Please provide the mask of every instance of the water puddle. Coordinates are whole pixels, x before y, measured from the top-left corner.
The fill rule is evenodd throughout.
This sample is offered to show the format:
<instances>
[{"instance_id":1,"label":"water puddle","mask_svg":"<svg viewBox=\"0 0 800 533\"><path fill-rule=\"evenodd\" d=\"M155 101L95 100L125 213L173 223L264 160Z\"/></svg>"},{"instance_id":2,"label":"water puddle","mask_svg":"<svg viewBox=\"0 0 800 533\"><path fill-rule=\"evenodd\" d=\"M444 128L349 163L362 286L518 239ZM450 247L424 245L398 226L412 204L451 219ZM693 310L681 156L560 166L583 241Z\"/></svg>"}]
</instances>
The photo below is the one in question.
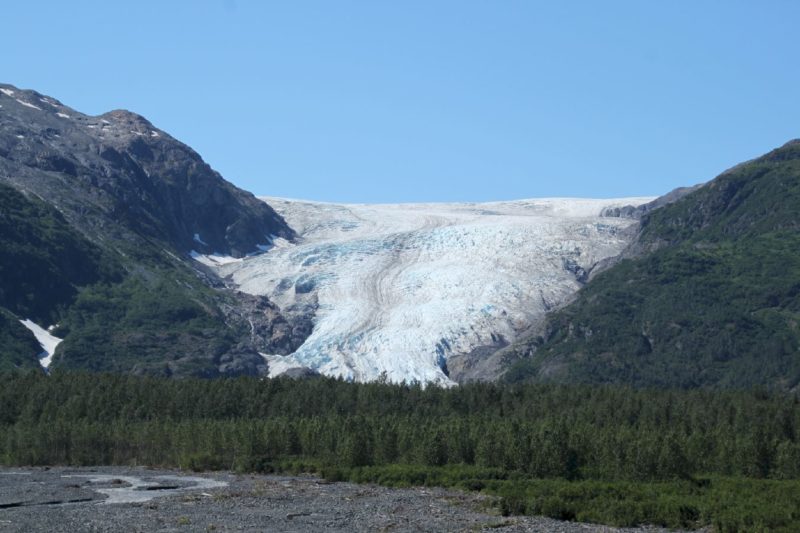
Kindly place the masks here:
<instances>
[{"instance_id":1,"label":"water puddle","mask_svg":"<svg viewBox=\"0 0 800 533\"><path fill-rule=\"evenodd\" d=\"M180 493L205 490L229 486L227 482L202 477L165 475L148 477L109 475L64 475L63 478L87 478L92 485L99 485L88 487L94 491L108 497L100 503L105 504L130 503L143 503L158 497L170 496Z\"/></svg>"}]
</instances>

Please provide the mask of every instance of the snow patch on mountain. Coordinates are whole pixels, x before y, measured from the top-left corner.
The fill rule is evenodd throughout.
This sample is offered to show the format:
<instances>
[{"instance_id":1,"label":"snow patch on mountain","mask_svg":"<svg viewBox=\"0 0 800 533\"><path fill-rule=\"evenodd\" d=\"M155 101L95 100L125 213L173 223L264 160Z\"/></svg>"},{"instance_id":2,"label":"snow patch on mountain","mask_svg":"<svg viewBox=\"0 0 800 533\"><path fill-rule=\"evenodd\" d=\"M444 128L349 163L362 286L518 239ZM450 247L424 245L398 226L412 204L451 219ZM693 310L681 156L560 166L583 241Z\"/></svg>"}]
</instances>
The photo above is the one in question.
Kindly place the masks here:
<instances>
[{"instance_id":1,"label":"snow patch on mountain","mask_svg":"<svg viewBox=\"0 0 800 533\"><path fill-rule=\"evenodd\" d=\"M20 321L25 327L31 331L41 346L43 350L39 355L39 362L44 369L48 369L50 365L57 346L63 340L54 336L47 330L28 319Z\"/></svg>"},{"instance_id":2,"label":"snow patch on mountain","mask_svg":"<svg viewBox=\"0 0 800 533\"><path fill-rule=\"evenodd\" d=\"M41 108L33 104L24 101L20 99L16 99L17 102L22 105L30 108L38 110L43 110Z\"/></svg>"},{"instance_id":3,"label":"snow patch on mountain","mask_svg":"<svg viewBox=\"0 0 800 533\"><path fill-rule=\"evenodd\" d=\"M629 241L625 229L636 222L628 219L600 217L603 208L644 203L653 198L629 198L617 200L549 199L486 203L366 205L347 205L268 198L267 202L298 232L298 241L274 246L264 253L229 264L210 264L223 276L229 276L242 292L266 296L285 309L314 298L318 304L313 332L303 345L290 356L266 355L273 376L294 367L309 367L323 374L361 381L378 379L384 373L389 380L452 384L446 369L447 358L484 346L513 341L517 335L580 288L576 270L590 270L599 260L619 254Z\"/></svg>"},{"instance_id":4,"label":"snow patch on mountain","mask_svg":"<svg viewBox=\"0 0 800 533\"><path fill-rule=\"evenodd\" d=\"M242 259L217 253L209 254L202 254L194 250L190 250L190 256L191 258L209 267L216 267L232 263L241 262Z\"/></svg>"}]
</instances>

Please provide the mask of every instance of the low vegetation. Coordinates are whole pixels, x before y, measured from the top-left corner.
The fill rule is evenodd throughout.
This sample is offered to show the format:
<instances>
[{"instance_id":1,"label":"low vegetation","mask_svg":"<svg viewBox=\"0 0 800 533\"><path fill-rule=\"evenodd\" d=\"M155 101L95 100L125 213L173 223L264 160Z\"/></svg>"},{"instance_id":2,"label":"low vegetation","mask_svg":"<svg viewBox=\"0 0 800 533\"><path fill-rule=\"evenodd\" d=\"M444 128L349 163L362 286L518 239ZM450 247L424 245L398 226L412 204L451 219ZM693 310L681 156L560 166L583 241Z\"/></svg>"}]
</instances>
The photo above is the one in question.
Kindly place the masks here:
<instances>
[{"instance_id":1,"label":"low vegetation","mask_svg":"<svg viewBox=\"0 0 800 533\"><path fill-rule=\"evenodd\" d=\"M0 306L22 317L32 319L37 322L49 324L76 298L78 286L88 285L101 280L115 280L120 278L120 268L97 247L69 225L61 213L50 205L32 195L28 196L0 182L0 281Z\"/></svg>"},{"instance_id":2,"label":"low vegetation","mask_svg":"<svg viewBox=\"0 0 800 533\"><path fill-rule=\"evenodd\" d=\"M314 471L330 479L398 485L441 485L481 491L498 496L502 513L528 513L618 525L657 524L672 527L698 527L711 524L721 531L796 530L800 522L800 399L761 391L680 391L581 386L473 384L451 389L379 383L353 384L327 378L305 381L240 379L207 381L55 372L50 378L33 373L0 375L0 462L7 465L120 465L141 464L201 470L229 469L247 472Z\"/></svg>"},{"instance_id":3,"label":"low vegetation","mask_svg":"<svg viewBox=\"0 0 800 533\"><path fill-rule=\"evenodd\" d=\"M51 368L163 375L188 375L210 377L219 374L220 356L232 351L242 338L241 332L227 323L220 309L226 296L209 287L183 262L157 242L144 239L140 242L115 241L112 247L101 247L74 229L57 209L32 195L26 195L0 182L0 344L0 371L40 368L37 356L42 350L32 334L20 324L20 319L30 319L46 328L56 323L55 336L66 339L59 345Z\"/></svg>"},{"instance_id":4,"label":"low vegetation","mask_svg":"<svg viewBox=\"0 0 800 533\"><path fill-rule=\"evenodd\" d=\"M190 375L206 377L216 377L220 357L240 340L219 311L213 291L183 268L152 267L143 273L130 274L121 284L96 284L81 291L75 302L65 314L55 335L66 338L57 355L53 368L110 372L129 372L154 375Z\"/></svg>"}]
</instances>

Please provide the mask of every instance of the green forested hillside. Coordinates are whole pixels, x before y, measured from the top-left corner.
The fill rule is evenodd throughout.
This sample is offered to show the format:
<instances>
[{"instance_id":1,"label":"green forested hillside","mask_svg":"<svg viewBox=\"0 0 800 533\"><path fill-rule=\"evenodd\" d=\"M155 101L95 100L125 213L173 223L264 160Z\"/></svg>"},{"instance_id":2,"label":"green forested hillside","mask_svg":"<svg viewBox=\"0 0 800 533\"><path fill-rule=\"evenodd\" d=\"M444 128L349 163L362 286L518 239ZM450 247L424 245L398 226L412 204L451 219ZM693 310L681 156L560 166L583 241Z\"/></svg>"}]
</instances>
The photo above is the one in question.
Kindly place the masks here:
<instances>
[{"instance_id":1,"label":"green forested hillside","mask_svg":"<svg viewBox=\"0 0 800 533\"><path fill-rule=\"evenodd\" d=\"M550 316L545 335L521 342L515 350L529 355L511 367L505 378L511 381L527 380L692 387L705 386L736 387L762 385L796 391L800 379L800 142L792 142L758 159L735 167L681 200L646 215L635 247L642 255L624 260L596 277L582 289L573 303Z\"/></svg>"},{"instance_id":2,"label":"green forested hillside","mask_svg":"<svg viewBox=\"0 0 800 533\"><path fill-rule=\"evenodd\" d=\"M172 268L149 268L143 273L131 273L123 282L115 284L98 284L85 289L66 313L57 333L66 337L55 366L64 369L165 375L217 377L220 373L221 357L236 351L236 345L240 340L235 330L228 325L218 307L220 297L177 264ZM256 352L243 350L237 366L230 365L231 374L256 374L263 360Z\"/></svg>"},{"instance_id":3,"label":"green forested hillside","mask_svg":"<svg viewBox=\"0 0 800 533\"><path fill-rule=\"evenodd\" d=\"M0 369L38 367L37 354L42 350L31 333L19 323L19 319L30 319L46 327L56 321L77 297L79 288L103 280L112 281L119 278L121 271L118 264L71 227L56 209L35 197L27 196L8 186L0 183L0 294Z\"/></svg>"},{"instance_id":4,"label":"green forested hillside","mask_svg":"<svg viewBox=\"0 0 800 533\"><path fill-rule=\"evenodd\" d=\"M42 350L39 344L31 332L21 324L18 318L7 310L0 308L0 371L8 371L18 369L30 369L39 368L38 355Z\"/></svg>"},{"instance_id":5,"label":"green forested hillside","mask_svg":"<svg viewBox=\"0 0 800 533\"><path fill-rule=\"evenodd\" d=\"M18 320L29 318L43 327L58 323L55 336L66 339L59 347L51 366L75 369L162 374L217 376L224 356L228 353L228 367L232 373L255 373L262 359L255 351L237 350L238 334L227 322L217 306L225 298L206 285L182 262L164 253L158 243L132 246L124 242L116 242L113 249L105 249L91 242L71 226L56 209L35 197L27 196L5 184L0 184L0 329L0 369L39 368L37 354L42 350L34 337Z\"/></svg>"},{"instance_id":6,"label":"green forested hillside","mask_svg":"<svg viewBox=\"0 0 800 533\"><path fill-rule=\"evenodd\" d=\"M101 280L119 277L118 266L105 257L101 250L72 228L56 209L35 197L28 196L0 182L0 280L0 306L10 310L19 316L43 323L52 323L56 313L69 305L77 295L77 287L90 284Z\"/></svg>"}]
</instances>

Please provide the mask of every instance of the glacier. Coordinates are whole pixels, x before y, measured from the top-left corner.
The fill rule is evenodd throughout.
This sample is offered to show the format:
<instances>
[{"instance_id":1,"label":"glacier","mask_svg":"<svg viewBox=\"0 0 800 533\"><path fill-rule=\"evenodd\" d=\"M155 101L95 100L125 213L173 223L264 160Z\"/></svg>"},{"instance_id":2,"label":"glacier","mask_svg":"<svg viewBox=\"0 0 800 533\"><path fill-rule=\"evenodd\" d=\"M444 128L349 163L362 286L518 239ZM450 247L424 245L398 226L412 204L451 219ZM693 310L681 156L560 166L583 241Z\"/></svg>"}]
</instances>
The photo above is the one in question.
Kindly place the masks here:
<instances>
[{"instance_id":1,"label":"glacier","mask_svg":"<svg viewBox=\"0 0 800 533\"><path fill-rule=\"evenodd\" d=\"M316 309L313 332L303 345L289 356L265 354L273 377L293 368L306 367L330 376L359 381L386 379L395 382L415 382L453 385L447 369L447 360L483 347L502 347L545 316L546 312L566 302L582 285L577 273L588 271L601 260L620 254L629 241L634 220L600 216L605 208L644 204L653 198L629 198L606 200L560 198L481 203L419 204L338 204L263 197L299 234L295 242L280 242L263 253L230 263L208 262L217 273L245 293L267 296L285 310L311 305Z\"/></svg>"}]
</instances>

